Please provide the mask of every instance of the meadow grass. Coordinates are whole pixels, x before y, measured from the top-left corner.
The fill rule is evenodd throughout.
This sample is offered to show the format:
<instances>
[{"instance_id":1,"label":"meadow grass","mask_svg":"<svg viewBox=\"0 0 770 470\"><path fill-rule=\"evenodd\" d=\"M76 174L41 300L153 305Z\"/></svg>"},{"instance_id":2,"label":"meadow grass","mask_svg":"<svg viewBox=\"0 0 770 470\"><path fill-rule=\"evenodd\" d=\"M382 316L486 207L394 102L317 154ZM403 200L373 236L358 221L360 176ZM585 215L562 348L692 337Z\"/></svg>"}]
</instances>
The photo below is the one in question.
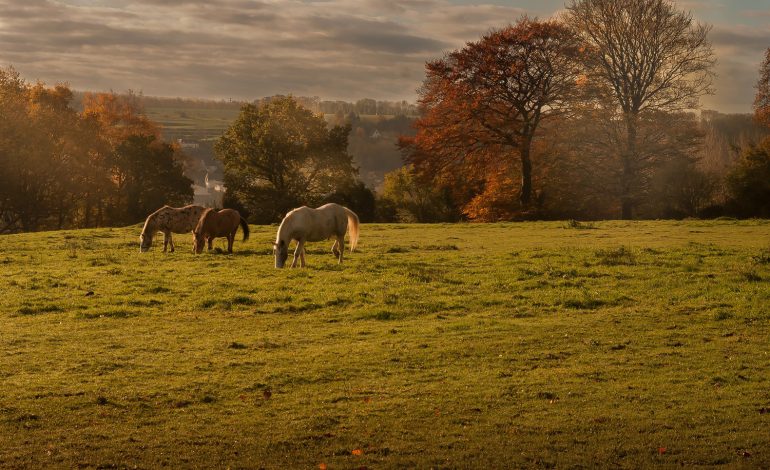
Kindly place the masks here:
<instances>
[{"instance_id":1,"label":"meadow grass","mask_svg":"<svg viewBox=\"0 0 770 470\"><path fill-rule=\"evenodd\" d=\"M271 246L276 227L256 226L248 243L236 242L233 256L216 251L193 256L189 236L176 235L177 253L138 252L139 227L41 233L3 236L0 268L0 465L12 467L82 467L381 468L622 467L731 465L770 467L770 221L728 221L465 224L421 225L362 225L360 248L337 266L327 243L309 244L306 269L274 270Z\"/></svg>"}]
</instances>

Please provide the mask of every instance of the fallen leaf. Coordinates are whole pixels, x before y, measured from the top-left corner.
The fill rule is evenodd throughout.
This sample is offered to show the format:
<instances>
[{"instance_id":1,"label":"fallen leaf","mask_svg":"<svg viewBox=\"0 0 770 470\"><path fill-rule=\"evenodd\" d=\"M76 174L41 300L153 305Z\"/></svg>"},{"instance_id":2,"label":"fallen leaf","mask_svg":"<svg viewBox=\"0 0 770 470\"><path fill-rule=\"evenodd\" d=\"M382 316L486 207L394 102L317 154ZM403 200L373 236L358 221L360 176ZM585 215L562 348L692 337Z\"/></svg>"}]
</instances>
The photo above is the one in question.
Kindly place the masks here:
<instances>
[{"instance_id":1,"label":"fallen leaf","mask_svg":"<svg viewBox=\"0 0 770 470\"><path fill-rule=\"evenodd\" d=\"M327 465L324 463L320 463L319 465L319 469L322 470L327 470Z\"/></svg>"},{"instance_id":2,"label":"fallen leaf","mask_svg":"<svg viewBox=\"0 0 770 470\"><path fill-rule=\"evenodd\" d=\"M272 392L269 390L264 390L263 395L264 399L267 400L271 398Z\"/></svg>"},{"instance_id":3,"label":"fallen leaf","mask_svg":"<svg viewBox=\"0 0 770 470\"><path fill-rule=\"evenodd\" d=\"M361 449L355 449L351 451L352 455L360 456L363 455L363 450Z\"/></svg>"},{"instance_id":4,"label":"fallen leaf","mask_svg":"<svg viewBox=\"0 0 770 470\"><path fill-rule=\"evenodd\" d=\"M661 455L665 454L667 450L667 448L663 447L659 447L658 449L658 453Z\"/></svg>"}]
</instances>

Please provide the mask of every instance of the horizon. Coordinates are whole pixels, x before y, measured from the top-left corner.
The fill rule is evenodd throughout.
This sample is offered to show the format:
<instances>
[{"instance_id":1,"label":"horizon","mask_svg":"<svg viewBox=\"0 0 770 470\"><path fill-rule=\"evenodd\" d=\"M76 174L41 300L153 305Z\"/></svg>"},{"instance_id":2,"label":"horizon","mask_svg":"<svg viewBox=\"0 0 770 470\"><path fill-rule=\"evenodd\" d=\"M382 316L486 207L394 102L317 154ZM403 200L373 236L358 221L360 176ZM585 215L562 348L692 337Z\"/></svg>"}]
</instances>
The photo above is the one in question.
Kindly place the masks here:
<instances>
[{"instance_id":1,"label":"horizon","mask_svg":"<svg viewBox=\"0 0 770 470\"><path fill-rule=\"evenodd\" d=\"M0 67L13 66L26 80L68 84L76 91L136 90L147 97L247 101L280 94L353 102L363 98L414 103L424 78L424 63L478 38L490 29L502 27L523 15L547 19L563 10L564 0L479 1L461 0L216 0L212 2L142 0L125 5L117 0L33 0L22 4L13 0L0 0ZM741 0L728 3L715 0L675 1L680 8L691 12L695 20L713 25L710 37L717 57L715 94L701 99L701 108L730 114L751 112L760 61L770 42L770 10L762 0Z\"/></svg>"}]
</instances>

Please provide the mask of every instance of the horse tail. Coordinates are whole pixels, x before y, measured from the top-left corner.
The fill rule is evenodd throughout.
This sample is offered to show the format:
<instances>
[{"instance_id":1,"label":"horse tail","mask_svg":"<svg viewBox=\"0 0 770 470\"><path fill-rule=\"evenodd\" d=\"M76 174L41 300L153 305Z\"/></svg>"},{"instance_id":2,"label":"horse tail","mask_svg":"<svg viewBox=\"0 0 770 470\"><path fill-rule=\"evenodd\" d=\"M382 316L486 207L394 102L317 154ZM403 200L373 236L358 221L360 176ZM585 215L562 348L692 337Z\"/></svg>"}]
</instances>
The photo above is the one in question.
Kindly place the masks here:
<instances>
[{"instance_id":1,"label":"horse tail","mask_svg":"<svg viewBox=\"0 0 770 470\"><path fill-rule=\"evenodd\" d=\"M348 225L350 236L350 251L353 252L357 245L359 237L359 218L354 212L344 206L343 208L348 218Z\"/></svg>"},{"instance_id":2,"label":"horse tail","mask_svg":"<svg viewBox=\"0 0 770 470\"><path fill-rule=\"evenodd\" d=\"M242 217L240 217L240 225L242 229L243 233L243 241L244 241L248 240L250 233L247 221Z\"/></svg>"}]
</instances>

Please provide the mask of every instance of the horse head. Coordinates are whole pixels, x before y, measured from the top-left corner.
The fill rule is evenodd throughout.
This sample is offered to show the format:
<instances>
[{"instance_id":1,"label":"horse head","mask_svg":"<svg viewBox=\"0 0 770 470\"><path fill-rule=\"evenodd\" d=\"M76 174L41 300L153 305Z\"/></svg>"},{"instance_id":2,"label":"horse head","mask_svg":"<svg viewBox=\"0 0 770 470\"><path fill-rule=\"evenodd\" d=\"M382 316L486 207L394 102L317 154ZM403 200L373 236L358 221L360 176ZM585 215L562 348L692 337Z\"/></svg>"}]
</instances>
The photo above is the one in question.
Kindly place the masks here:
<instances>
[{"instance_id":1,"label":"horse head","mask_svg":"<svg viewBox=\"0 0 770 470\"><path fill-rule=\"evenodd\" d=\"M194 232L194 238L193 251L196 255L202 253L204 246L205 246L206 238L202 232L198 232Z\"/></svg>"},{"instance_id":2,"label":"horse head","mask_svg":"<svg viewBox=\"0 0 770 470\"><path fill-rule=\"evenodd\" d=\"M152 232L147 231L141 233L139 238L140 240L140 252L148 252L152 244Z\"/></svg>"},{"instance_id":3,"label":"horse head","mask_svg":"<svg viewBox=\"0 0 770 470\"><path fill-rule=\"evenodd\" d=\"M283 240L278 240L280 241L274 244L275 266L277 268L283 268L288 257L288 247L287 243Z\"/></svg>"}]
</instances>

